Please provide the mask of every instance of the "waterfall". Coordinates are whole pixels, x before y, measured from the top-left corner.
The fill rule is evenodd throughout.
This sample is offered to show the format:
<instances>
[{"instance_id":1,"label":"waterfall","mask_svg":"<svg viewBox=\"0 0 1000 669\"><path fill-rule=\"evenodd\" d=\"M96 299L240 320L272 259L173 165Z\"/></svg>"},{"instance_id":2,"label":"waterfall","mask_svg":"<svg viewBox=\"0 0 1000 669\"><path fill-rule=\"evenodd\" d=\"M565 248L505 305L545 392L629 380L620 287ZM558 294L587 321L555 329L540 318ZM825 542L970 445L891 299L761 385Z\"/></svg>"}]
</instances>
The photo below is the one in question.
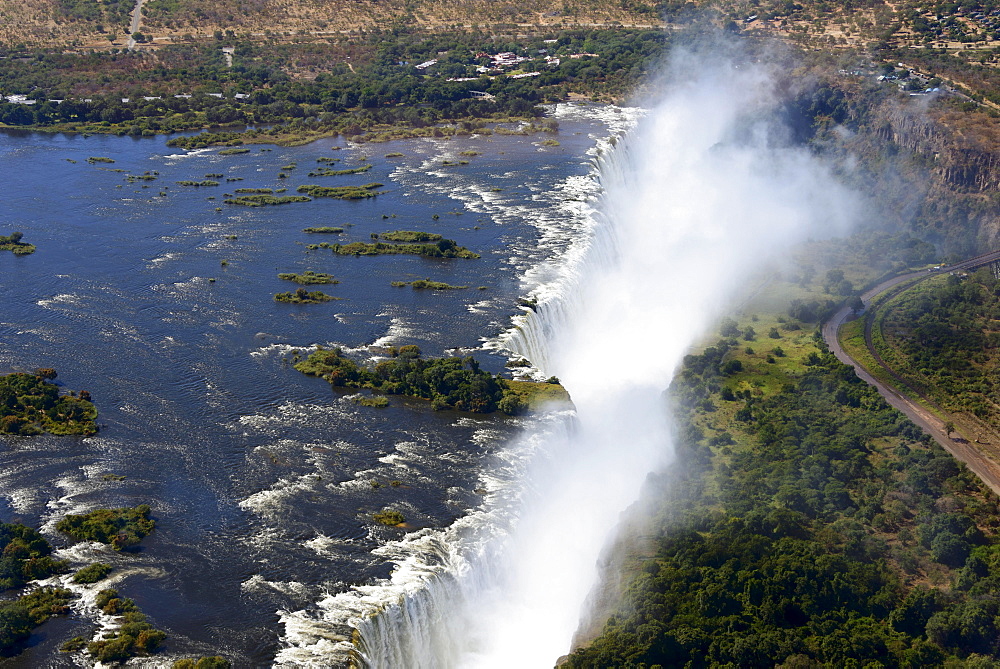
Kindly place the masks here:
<instances>
[{"instance_id":1,"label":"waterfall","mask_svg":"<svg viewBox=\"0 0 1000 669\"><path fill-rule=\"evenodd\" d=\"M568 650L588 595L598 578L596 562L622 511L635 501L646 474L671 461L671 422L662 394L685 355L722 315L754 272L801 240L843 232L854 214L854 199L814 153L790 143L779 121L783 76L749 58L714 58L710 50L675 53L645 119L594 161L602 193L574 244L563 256L557 277L503 341L510 350L528 358L545 375L558 375L574 399L575 415L553 414L528 422L525 433L500 458L513 475L493 488L483 507L443 531L426 531L385 549L398 566L389 584L355 589L354 598L370 596L378 608L358 606L350 623L357 629L356 662L371 668L551 667ZM398 557L389 553L408 545Z\"/></svg>"}]
</instances>

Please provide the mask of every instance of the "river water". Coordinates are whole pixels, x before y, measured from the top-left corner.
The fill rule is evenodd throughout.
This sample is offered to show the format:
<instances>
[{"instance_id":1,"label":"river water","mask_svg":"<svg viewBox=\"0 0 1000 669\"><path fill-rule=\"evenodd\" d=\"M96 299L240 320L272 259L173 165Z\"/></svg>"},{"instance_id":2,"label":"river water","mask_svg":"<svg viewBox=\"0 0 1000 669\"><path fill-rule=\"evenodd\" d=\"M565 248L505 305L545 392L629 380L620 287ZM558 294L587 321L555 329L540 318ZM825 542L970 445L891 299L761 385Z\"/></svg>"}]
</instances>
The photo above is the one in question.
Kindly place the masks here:
<instances>
[{"instance_id":1,"label":"river water","mask_svg":"<svg viewBox=\"0 0 1000 669\"><path fill-rule=\"evenodd\" d=\"M328 139L297 148L251 146L247 154L222 156L217 149L189 152L167 148L164 138L0 134L1 235L17 229L39 250L26 258L0 254L0 368L13 372L53 366L67 389L90 391L99 409L100 434L92 438L4 437L0 443L0 520L37 526L76 567L100 559L117 568L100 587L116 586L170 636L151 667L196 654L222 654L239 666L334 666L349 657L352 631L401 587L391 572L408 572L412 589L428 566L410 546L451 541L469 517L495 510L519 479L526 432L538 439L565 428L564 416L509 419L430 411L426 402L393 398L388 409L363 408L324 382L292 370L292 356L316 345L341 346L363 359L379 355L379 346L418 344L427 355L474 354L488 370L503 370L505 334L519 318L518 299L551 291L599 192L592 157L606 139L629 127L635 111L592 105L561 105L551 111L560 123L559 134L403 141L362 147ZM136 553L118 554L94 544L70 544L53 529L63 514L150 503L158 526ZM435 260L408 256L340 257L304 245L321 241L367 241L370 234L399 229L437 232L483 255L479 260ZM95 589L76 588L81 594L70 617L40 627L23 654L0 662L3 667L80 666L86 657L58 653L61 643L106 623L91 604ZM384 182L386 193L366 201L325 200L251 209L221 203L233 189L362 184ZM306 270L332 273L341 283L317 287L341 300L303 307L276 303L272 295L297 287L275 275ZM333 169L372 164L365 174L307 178L320 157L339 158ZM439 292L390 287L390 281L428 278L470 288ZM377 527L369 518L385 506L404 512L407 529ZM209 173L243 179L209 187L184 187L175 182L204 180ZM346 226L344 235L305 235L308 226ZM128 182L128 176L156 172L156 180ZM110 157L115 163L87 163L89 157Z\"/></svg>"}]
</instances>

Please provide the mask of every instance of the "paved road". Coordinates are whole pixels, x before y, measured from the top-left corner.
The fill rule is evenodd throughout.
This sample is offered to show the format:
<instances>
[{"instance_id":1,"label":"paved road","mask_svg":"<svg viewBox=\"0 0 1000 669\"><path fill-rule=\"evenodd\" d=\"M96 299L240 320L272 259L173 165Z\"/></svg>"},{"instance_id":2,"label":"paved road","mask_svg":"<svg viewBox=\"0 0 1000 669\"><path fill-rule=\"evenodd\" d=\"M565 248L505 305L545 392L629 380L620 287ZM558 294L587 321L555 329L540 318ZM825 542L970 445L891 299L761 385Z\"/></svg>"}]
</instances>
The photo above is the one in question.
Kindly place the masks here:
<instances>
[{"instance_id":1,"label":"paved road","mask_svg":"<svg viewBox=\"0 0 1000 669\"><path fill-rule=\"evenodd\" d=\"M822 335L829 348L841 362L853 366L858 377L876 388L888 403L902 412L932 437L947 451L964 464L996 493L1000 496L1000 465L982 453L975 445L960 437L949 437L944 430L944 422L926 409L880 381L867 372L862 365L848 355L841 346L837 336L840 327L852 314L850 307L844 307L823 325ZM915 272L888 280L864 293L862 298L866 305L874 296L901 284L932 275L926 272ZM953 269L966 269L1000 258L1000 251L959 263L942 271Z\"/></svg>"},{"instance_id":2,"label":"paved road","mask_svg":"<svg viewBox=\"0 0 1000 669\"><path fill-rule=\"evenodd\" d=\"M146 0L137 0L131 16L131 21L129 35L127 43L127 48L132 51L135 47L136 43L132 36L135 33L140 32L141 16L142 7L145 1Z\"/></svg>"}]
</instances>

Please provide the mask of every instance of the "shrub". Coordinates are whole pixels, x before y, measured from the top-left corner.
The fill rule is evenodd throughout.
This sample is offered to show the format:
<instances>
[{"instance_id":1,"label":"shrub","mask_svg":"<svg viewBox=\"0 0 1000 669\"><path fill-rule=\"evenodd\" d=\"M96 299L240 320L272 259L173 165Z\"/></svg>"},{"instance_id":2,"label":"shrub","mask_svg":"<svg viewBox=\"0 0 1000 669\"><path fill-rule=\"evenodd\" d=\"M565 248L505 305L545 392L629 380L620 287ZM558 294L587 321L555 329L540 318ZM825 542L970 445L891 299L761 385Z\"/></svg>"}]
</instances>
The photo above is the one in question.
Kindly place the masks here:
<instances>
[{"instance_id":1,"label":"shrub","mask_svg":"<svg viewBox=\"0 0 1000 669\"><path fill-rule=\"evenodd\" d=\"M56 529L78 540L98 542L108 544L115 550L138 544L140 540L154 529L155 521L149 517L151 508L144 504L133 508L99 509L83 515L70 514L57 523Z\"/></svg>"},{"instance_id":2,"label":"shrub","mask_svg":"<svg viewBox=\"0 0 1000 669\"><path fill-rule=\"evenodd\" d=\"M393 526L401 524L405 522L405 517L401 512L389 509L384 509L380 512L373 513L373 520L382 525Z\"/></svg>"},{"instance_id":3,"label":"shrub","mask_svg":"<svg viewBox=\"0 0 1000 669\"><path fill-rule=\"evenodd\" d=\"M105 578L113 569L111 565L104 563L94 563L83 568L73 575L73 582L80 584L93 584Z\"/></svg>"}]
</instances>

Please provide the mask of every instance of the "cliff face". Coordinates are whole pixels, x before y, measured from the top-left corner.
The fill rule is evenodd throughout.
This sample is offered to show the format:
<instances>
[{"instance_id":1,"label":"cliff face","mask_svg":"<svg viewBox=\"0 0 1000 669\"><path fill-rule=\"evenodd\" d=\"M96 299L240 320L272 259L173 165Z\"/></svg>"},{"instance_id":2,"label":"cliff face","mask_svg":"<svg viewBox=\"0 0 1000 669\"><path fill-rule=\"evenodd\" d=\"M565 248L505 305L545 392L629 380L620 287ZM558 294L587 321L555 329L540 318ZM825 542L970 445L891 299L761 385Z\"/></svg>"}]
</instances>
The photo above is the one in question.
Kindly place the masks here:
<instances>
[{"instance_id":1,"label":"cliff face","mask_svg":"<svg viewBox=\"0 0 1000 669\"><path fill-rule=\"evenodd\" d=\"M891 96L856 106L855 118L857 133L842 145L843 150L859 157L863 175L857 185L870 196L885 226L904 230L938 245L942 253L962 256L1000 249L1000 143L1000 120L980 111L960 111L944 101Z\"/></svg>"}]
</instances>

